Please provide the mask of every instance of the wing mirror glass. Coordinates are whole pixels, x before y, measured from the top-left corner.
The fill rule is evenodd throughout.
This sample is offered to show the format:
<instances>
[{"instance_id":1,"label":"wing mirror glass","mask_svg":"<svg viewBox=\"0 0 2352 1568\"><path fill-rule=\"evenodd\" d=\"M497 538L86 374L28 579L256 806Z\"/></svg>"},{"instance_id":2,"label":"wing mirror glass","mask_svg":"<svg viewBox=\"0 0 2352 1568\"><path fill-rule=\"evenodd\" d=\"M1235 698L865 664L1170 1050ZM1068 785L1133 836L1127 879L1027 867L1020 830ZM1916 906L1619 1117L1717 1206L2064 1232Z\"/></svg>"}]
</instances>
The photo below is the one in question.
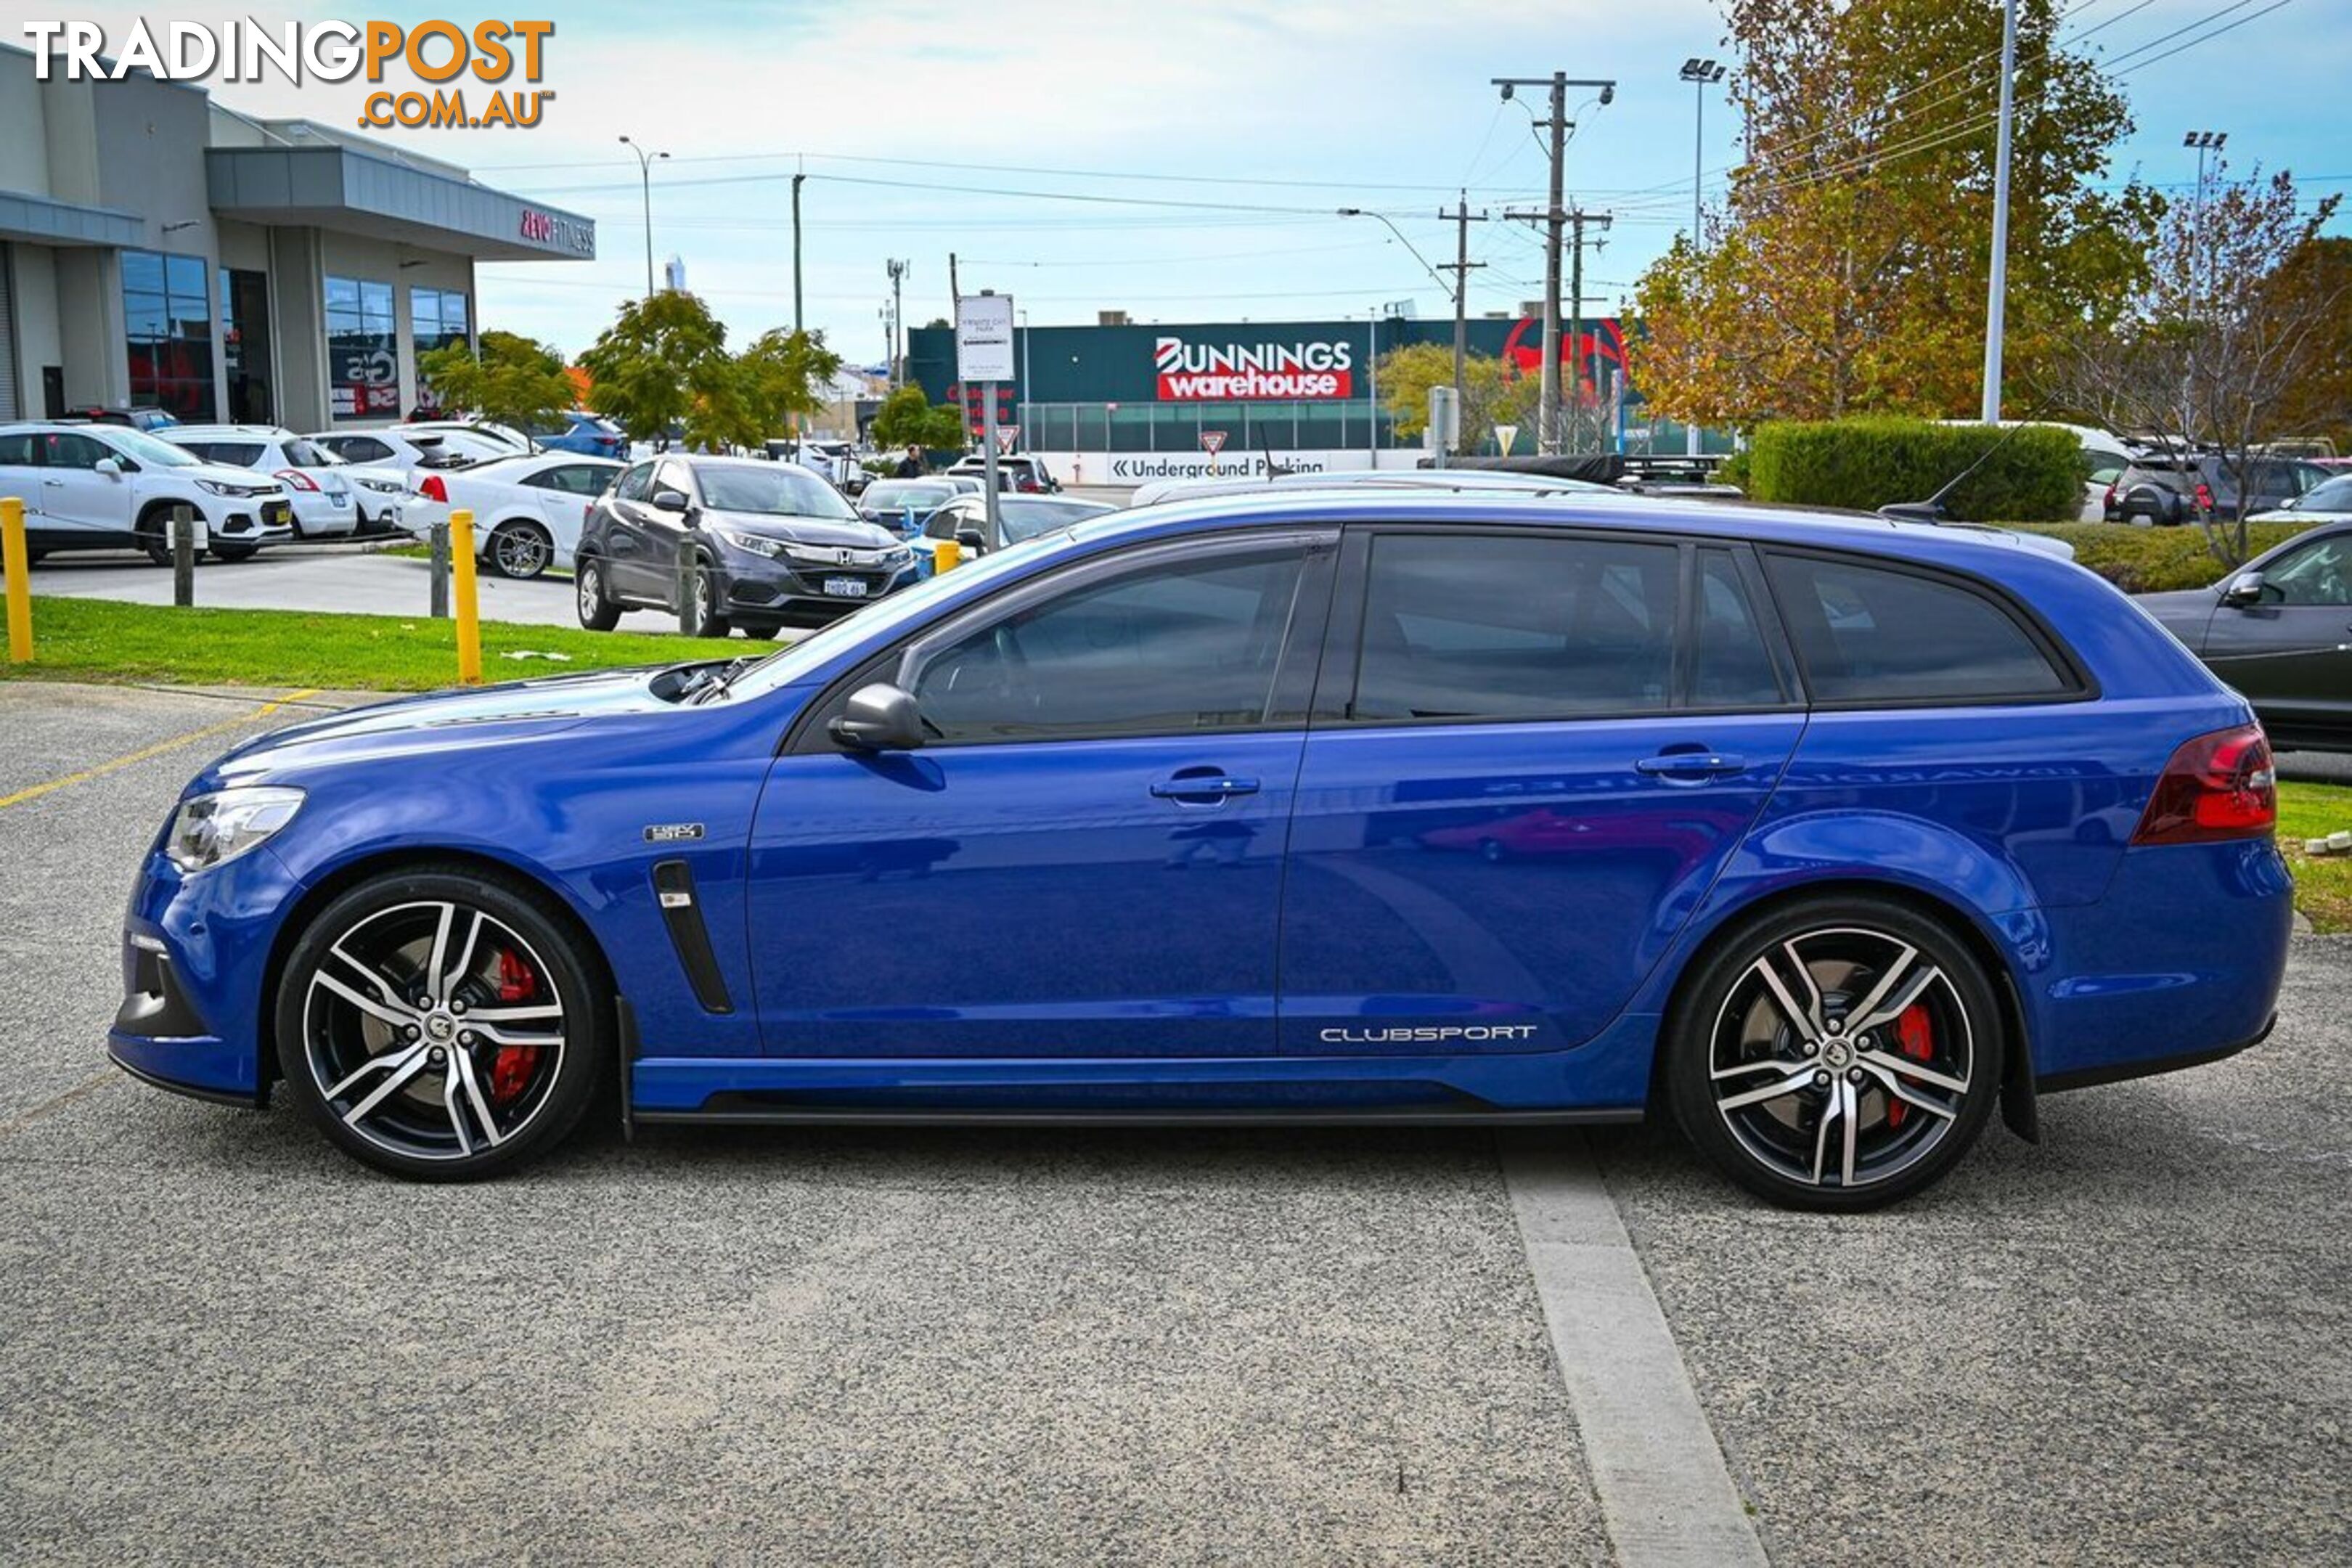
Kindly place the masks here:
<instances>
[{"instance_id":1,"label":"wing mirror glass","mask_svg":"<svg viewBox=\"0 0 2352 1568\"><path fill-rule=\"evenodd\" d=\"M653 489L648 499L648 504L656 510L682 512L688 509L688 499L684 493L673 488L661 487Z\"/></svg>"},{"instance_id":2,"label":"wing mirror glass","mask_svg":"<svg viewBox=\"0 0 2352 1568\"><path fill-rule=\"evenodd\" d=\"M101 458L92 465L94 471L110 478L120 478L124 471L123 463L113 456Z\"/></svg>"},{"instance_id":3,"label":"wing mirror glass","mask_svg":"<svg viewBox=\"0 0 2352 1568\"><path fill-rule=\"evenodd\" d=\"M2261 603L2266 584L2264 574L2258 571L2245 571L2233 577L2223 590L2222 602L2231 606L2247 606Z\"/></svg>"},{"instance_id":4,"label":"wing mirror glass","mask_svg":"<svg viewBox=\"0 0 2352 1568\"><path fill-rule=\"evenodd\" d=\"M849 696L843 712L832 721L828 732L840 744L863 751L899 751L919 749L923 742L922 721L915 695L889 682L875 682L858 689Z\"/></svg>"},{"instance_id":5,"label":"wing mirror glass","mask_svg":"<svg viewBox=\"0 0 2352 1568\"><path fill-rule=\"evenodd\" d=\"M985 552L986 544L984 536L980 530L972 528L959 528L955 535L960 551L966 554L977 555Z\"/></svg>"}]
</instances>

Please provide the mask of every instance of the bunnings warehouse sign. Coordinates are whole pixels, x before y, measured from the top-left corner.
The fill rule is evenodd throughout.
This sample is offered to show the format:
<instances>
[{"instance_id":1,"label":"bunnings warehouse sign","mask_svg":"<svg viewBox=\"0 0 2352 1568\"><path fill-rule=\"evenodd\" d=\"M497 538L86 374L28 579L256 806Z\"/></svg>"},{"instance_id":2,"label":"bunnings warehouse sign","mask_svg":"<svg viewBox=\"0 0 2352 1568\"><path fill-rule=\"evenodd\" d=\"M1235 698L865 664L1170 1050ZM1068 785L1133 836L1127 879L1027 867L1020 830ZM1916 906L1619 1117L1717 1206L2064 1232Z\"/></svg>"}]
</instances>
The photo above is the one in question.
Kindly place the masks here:
<instances>
[{"instance_id":1,"label":"bunnings warehouse sign","mask_svg":"<svg viewBox=\"0 0 2352 1568\"><path fill-rule=\"evenodd\" d=\"M1178 336L1161 335L1153 344L1158 398L1172 402L1236 402L1282 400L1345 399L1353 395L1354 345L1345 340L1303 339L1192 343Z\"/></svg>"}]
</instances>

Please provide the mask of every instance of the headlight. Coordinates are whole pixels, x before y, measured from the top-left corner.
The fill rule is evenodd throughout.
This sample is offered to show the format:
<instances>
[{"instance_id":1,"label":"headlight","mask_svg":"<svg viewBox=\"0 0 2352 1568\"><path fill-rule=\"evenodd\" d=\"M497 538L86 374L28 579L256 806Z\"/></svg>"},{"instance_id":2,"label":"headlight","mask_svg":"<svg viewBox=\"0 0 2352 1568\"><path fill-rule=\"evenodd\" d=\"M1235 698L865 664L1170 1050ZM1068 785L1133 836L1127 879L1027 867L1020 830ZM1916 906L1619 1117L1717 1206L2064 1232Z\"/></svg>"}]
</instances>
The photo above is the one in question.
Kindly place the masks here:
<instances>
[{"instance_id":1,"label":"headlight","mask_svg":"<svg viewBox=\"0 0 2352 1568\"><path fill-rule=\"evenodd\" d=\"M165 847L169 858L184 871L197 871L224 863L266 841L293 817L305 798L301 789L276 786L239 786L183 801L172 818Z\"/></svg>"},{"instance_id":2,"label":"headlight","mask_svg":"<svg viewBox=\"0 0 2352 1568\"><path fill-rule=\"evenodd\" d=\"M782 542L732 529L712 526L706 531L722 542L735 548L773 559L784 559L788 553L788 547Z\"/></svg>"},{"instance_id":3,"label":"headlight","mask_svg":"<svg viewBox=\"0 0 2352 1568\"><path fill-rule=\"evenodd\" d=\"M200 479L195 481L199 488L210 494L227 497L241 497L247 493L247 487L218 481Z\"/></svg>"},{"instance_id":4,"label":"headlight","mask_svg":"<svg viewBox=\"0 0 2352 1568\"><path fill-rule=\"evenodd\" d=\"M893 569L903 566L913 559L913 551L908 546L900 545L884 552L879 563L885 568Z\"/></svg>"},{"instance_id":5,"label":"headlight","mask_svg":"<svg viewBox=\"0 0 2352 1568\"><path fill-rule=\"evenodd\" d=\"M365 488L381 493L400 494L404 487L402 481L374 477L353 476L357 483Z\"/></svg>"}]
</instances>

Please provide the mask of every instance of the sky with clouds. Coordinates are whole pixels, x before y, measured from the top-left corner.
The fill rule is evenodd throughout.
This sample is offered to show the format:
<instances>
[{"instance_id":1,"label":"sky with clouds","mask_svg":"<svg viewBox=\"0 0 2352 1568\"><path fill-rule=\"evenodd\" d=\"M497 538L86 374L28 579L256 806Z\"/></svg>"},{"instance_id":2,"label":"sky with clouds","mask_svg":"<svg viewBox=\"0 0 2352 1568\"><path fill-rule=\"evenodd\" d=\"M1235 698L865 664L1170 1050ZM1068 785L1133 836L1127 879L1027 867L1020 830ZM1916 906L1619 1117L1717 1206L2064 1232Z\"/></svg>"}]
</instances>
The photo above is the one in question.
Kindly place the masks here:
<instances>
[{"instance_id":1,"label":"sky with clouds","mask_svg":"<svg viewBox=\"0 0 2352 1568\"><path fill-rule=\"evenodd\" d=\"M792 321L790 174L802 170L806 320L857 363L881 359L887 258L905 258L908 324L948 313L950 250L963 288L1012 291L1034 324L1085 321L1118 308L1140 321L1282 320L1360 315L1405 299L1425 316L1451 313L1444 291L1388 227L1343 205L1384 213L1430 261L1451 260L1454 228L1434 216L1465 184L1474 212L1541 204L1545 163L1528 106L1500 101L1489 78L1567 72L1619 82L1605 109L1575 93L1568 188L1582 205L1617 214L1604 251L1588 260L1589 309L1610 309L1689 218L1695 89L1675 78L1685 58L1722 54L1722 14L1711 1L1297 0L1286 4L892 0L640 0L555 6L543 85L558 91L539 128L369 133L471 168L483 182L597 219L599 257L593 263L482 265L479 321L580 350L645 283L639 168L620 133L672 155L653 171L656 262L682 256L689 282L742 339ZM2352 80L2352 7L2334 0L2074 0L2063 30L2113 63L2138 122L2112 174L2193 184L2184 130L2227 130L2232 163L2291 167L2314 195L2352 188L2352 140L2299 84ZM1541 247L1527 224L1472 225L1471 310L1513 310L1540 291ZM353 127L366 84L211 84L227 107ZM116 36L138 16L207 21L368 13L98 5L75 10ZM1717 95L1706 106L1703 189L1712 198L1738 147L1738 124Z\"/></svg>"}]
</instances>

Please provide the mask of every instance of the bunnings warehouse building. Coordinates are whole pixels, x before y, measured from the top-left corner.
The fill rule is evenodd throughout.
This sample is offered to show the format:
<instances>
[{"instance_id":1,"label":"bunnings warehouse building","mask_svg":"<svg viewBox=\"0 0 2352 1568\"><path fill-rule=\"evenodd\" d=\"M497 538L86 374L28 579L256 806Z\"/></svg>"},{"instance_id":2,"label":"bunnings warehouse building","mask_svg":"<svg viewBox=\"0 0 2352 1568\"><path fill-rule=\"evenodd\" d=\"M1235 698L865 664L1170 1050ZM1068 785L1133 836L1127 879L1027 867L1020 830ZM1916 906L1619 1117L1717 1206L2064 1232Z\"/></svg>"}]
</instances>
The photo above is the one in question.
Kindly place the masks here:
<instances>
[{"instance_id":1,"label":"bunnings warehouse building","mask_svg":"<svg viewBox=\"0 0 2352 1568\"><path fill-rule=\"evenodd\" d=\"M1414 466L1422 447L1396 440L1376 384L1378 357L1410 343L1452 344L1451 318L1136 325L1109 311L1098 325L1015 327L1018 380L996 385L1000 426L1017 427L1016 448L1041 456L1064 482L1120 484L1262 470L1268 460L1306 471ZM1606 317L1583 323L1584 383L1615 443L1643 447L1649 436L1625 387L1621 323ZM907 371L933 401L962 405L976 433L984 413L983 389L958 382L952 330L934 326L908 331ZM1471 353L1505 358L1533 377L1541 366L1539 320L1524 315L1475 319L1466 328ZM1523 430L1514 449L1533 451L1534 431Z\"/></svg>"},{"instance_id":2,"label":"bunnings warehouse building","mask_svg":"<svg viewBox=\"0 0 2352 1568\"><path fill-rule=\"evenodd\" d=\"M461 168L307 121L253 119L222 108L201 89L132 72L121 80L38 80L31 53L0 46L0 418L42 417L83 405L160 405L184 420L273 421L302 431L393 421L418 405L417 355L477 331L473 268L478 261L594 258L593 222L474 183Z\"/></svg>"}]
</instances>

